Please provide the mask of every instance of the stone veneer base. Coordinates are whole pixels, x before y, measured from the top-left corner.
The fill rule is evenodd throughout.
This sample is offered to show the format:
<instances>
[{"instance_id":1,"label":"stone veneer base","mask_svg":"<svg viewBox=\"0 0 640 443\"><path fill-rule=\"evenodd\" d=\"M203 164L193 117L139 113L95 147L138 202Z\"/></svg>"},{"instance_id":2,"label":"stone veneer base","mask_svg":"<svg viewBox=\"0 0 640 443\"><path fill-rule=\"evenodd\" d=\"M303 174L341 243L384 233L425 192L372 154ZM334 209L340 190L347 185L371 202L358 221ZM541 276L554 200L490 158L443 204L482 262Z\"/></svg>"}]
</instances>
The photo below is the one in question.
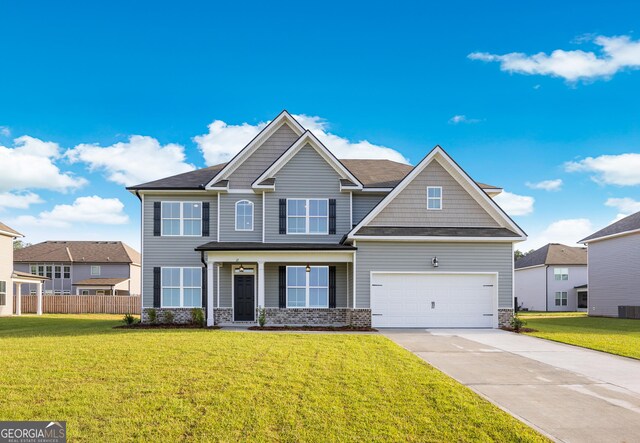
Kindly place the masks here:
<instances>
[{"instance_id":1,"label":"stone veneer base","mask_svg":"<svg viewBox=\"0 0 640 443\"><path fill-rule=\"evenodd\" d=\"M501 327L506 327L510 326L511 319L513 318L514 314L514 310L512 309L498 309L498 326Z\"/></svg>"},{"instance_id":2,"label":"stone veneer base","mask_svg":"<svg viewBox=\"0 0 640 443\"><path fill-rule=\"evenodd\" d=\"M157 323L167 323L166 318L166 312L173 312L173 324L187 324L192 323L192 310L195 308L144 308L141 318L141 323L149 323L149 311L153 309L157 312ZM206 315L203 308L198 308L203 310L203 314Z\"/></svg>"}]
</instances>

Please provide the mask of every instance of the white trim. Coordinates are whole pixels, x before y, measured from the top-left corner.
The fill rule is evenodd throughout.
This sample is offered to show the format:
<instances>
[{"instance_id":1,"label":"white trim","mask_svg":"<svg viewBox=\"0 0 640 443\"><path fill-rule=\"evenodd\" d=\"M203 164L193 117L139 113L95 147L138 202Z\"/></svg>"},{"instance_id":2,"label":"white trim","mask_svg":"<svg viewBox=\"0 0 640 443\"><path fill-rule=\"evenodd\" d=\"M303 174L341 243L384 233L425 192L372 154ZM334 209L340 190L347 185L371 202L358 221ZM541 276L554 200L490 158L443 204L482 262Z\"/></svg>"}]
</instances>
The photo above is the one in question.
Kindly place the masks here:
<instances>
[{"instance_id":1,"label":"white trim","mask_svg":"<svg viewBox=\"0 0 640 443\"><path fill-rule=\"evenodd\" d=\"M512 263L511 270L512 275L511 276L511 288L512 286L511 303L512 309L515 309L515 243L512 244L511 255L511 259Z\"/></svg>"},{"instance_id":2,"label":"white trim","mask_svg":"<svg viewBox=\"0 0 640 443\"><path fill-rule=\"evenodd\" d=\"M266 197L266 193L262 193L262 217L261 221L262 229L262 243L265 243L265 225L266 227L265 218L265 213Z\"/></svg>"},{"instance_id":3,"label":"white trim","mask_svg":"<svg viewBox=\"0 0 640 443\"><path fill-rule=\"evenodd\" d=\"M373 187L364 187L359 191L364 192L384 193L392 192L391 191L395 188L391 187L381 187L377 188Z\"/></svg>"},{"instance_id":4,"label":"white trim","mask_svg":"<svg viewBox=\"0 0 640 443\"><path fill-rule=\"evenodd\" d=\"M286 235L329 235L329 223L330 225L329 216L329 198L286 198ZM305 232L289 232L289 214L288 209L290 200L306 201L305 206ZM310 206L310 200L321 201L326 201L327 205L327 213L326 217L327 223L327 227L326 232L309 232L311 218L324 218L324 216L309 216ZM302 218L302 216L290 216L293 218Z\"/></svg>"},{"instance_id":5,"label":"white trim","mask_svg":"<svg viewBox=\"0 0 640 443\"><path fill-rule=\"evenodd\" d=\"M512 243L526 240L526 237L459 237L437 236L364 236L358 235L349 238L360 240L377 241L419 241L442 242L508 242Z\"/></svg>"},{"instance_id":6,"label":"white trim","mask_svg":"<svg viewBox=\"0 0 640 443\"><path fill-rule=\"evenodd\" d=\"M351 230L353 227L353 192L349 192L349 212L350 222L349 226Z\"/></svg>"},{"instance_id":7,"label":"white trim","mask_svg":"<svg viewBox=\"0 0 640 443\"><path fill-rule=\"evenodd\" d=\"M203 201L170 201L165 200L160 202L161 204L161 215L160 219L161 229L161 237L202 237L203 225ZM180 232L179 234L164 234L164 225L163 221L166 219L163 217L165 203L170 204L178 203L180 206L180 215L178 219L174 218L166 218L168 220L179 220ZM184 214L184 204L199 204L201 214L199 219L200 221L200 234L184 234L184 223L186 219L192 221L198 219L193 217L185 219Z\"/></svg>"},{"instance_id":8,"label":"white trim","mask_svg":"<svg viewBox=\"0 0 640 443\"><path fill-rule=\"evenodd\" d=\"M206 316L207 326L210 327L214 325L213 302L214 302L213 293L213 266L207 266L207 292L206 296L207 302L207 309Z\"/></svg>"},{"instance_id":9,"label":"white trim","mask_svg":"<svg viewBox=\"0 0 640 443\"><path fill-rule=\"evenodd\" d=\"M222 179L226 179L249 157L253 154L258 147L284 124L288 124L296 135L299 137L304 133L304 128L285 110L284 110L273 120L252 140L223 168L210 180L205 187L207 190L212 188L211 185Z\"/></svg>"},{"instance_id":10,"label":"white trim","mask_svg":"<svg viewBox=\"0 0 640 443\"><path fill-rule=\"evenodd\" d=\"M352 267L353 281L353 309L356 309L357 307L356 299L357 295L357 275L356 270L357 272L356 263L356 251L353 251L352 261L353 265ZM356 242L354 239L353 245L356 246Z\"/></svg>"},{"instance_id":11,"label":"white trim","mask_svg":"<svg viewBox=\"0 0 640 443\"><path fill-rule=\"evenodd\" d=\"M402 179L400 183L375 206L360 222L359 224L348 233L348 238L353 239L356 232L361 228L370 222L403 190L430 164L437 155L460 175L476 192L477 196L483 202L495 211L503 223L501 225L505 225L521 236L520 239L525 240L527 235L516 225L487 193L482 190L477 183L468 176L440 146L436 146L409 174ZM459 180L452 175L455 181Z\"/></svg>"},{"instance_id":12,"label":"white trim","mask_svg":"<svg viewBox=\"0 0 640 443\"><path fill-rule=\"evenodd\" d=\"M217 201L217 215L216 213L217 219L217 223L216 221L217 227L217 240L215 241L219 242L220 240L220 204L221 194L218 194L216 199Z\"/></svg>"},{"instance_id":13,"label":"white trim","mask_svg":"<svg viewBox=\"0 0 640 443\"><path fill-rule=\"evenodd\" d=\"M340 251L336 250L322 251L307 251L302 250L300 251L205 251L207 263L226 262L254 263L258 260L264 260L265 262L286 263L301 263L305 264L311 261L318 263L345 263L354 261L354 250L348 250ZM310 254L313 254L313 260L310 260Z\"/></svg>"},{"instance_id":14,"label":"white trim","mask_svg":"<svg viewBox=\"0 0 640 443\"><path fill-rule=\"evenodd\" d=\"M310 268L327 268L327 306L309 306L310 289L315 288L324 288L324 286L310 286L310 272L305 272L305 306L289 306L288 301L288 290L290 287L288 283L289 268L307 268L303 265L294 265L292 266L286 265L285 299L286 303L286 309L329 309L329 290L330 292L329 283L329 274L330 270L328 265L310 266ZM292 288L300 289L304 287L301 286L292 286Z\"/></svg>"},{"instance_id":15,"label":"white trim","mask_svg":"<svg viewBox=\"0 0 640 443\"><path fill-rule=\"evenodd\" d=\"M514 271L518 271L532 269L540 267L548 266L545 264L538 264L540 265L535 265L519 268L515 268L514 266Z\"/></svg>"},{"instance_id":16,"label":"white trim","mask_svg":"<svg viewBox=\"0 0 640 443\"><path fill-rule=\"evenodd\" d=\"M215 263L216 267L217 271L216 280L216 292L217 302L216 304L217 308L220 308L220 269L222 265L222 263ZM213 265L214 263L209 263L209 265Z\"/></svg>"},{"instance_id":17,"label":"white trim","mask_svg":"<svg viewBox=\"0 0 640 443\"><path fill-rule=\"evenodd\" d=\"M429 211L438 211L443 210L443 190L442 186L427 186L426 191L426 210ZM440 193L440 197L430 197L429 194L429 190L432 189L439 189ZM429 205L429 200L434 200L439 201L439 207L437 208L430 208Z\"/></svg>"},{"instance_id":18,"label":"white trim","mask_svg":"<svg viewBox=\"0 0 640 443\"><path fill-rule=\"evenodd\" d=\"M256 194L256 192L252 189L230 189L226 191L228 194L232 194L236 193L241 194Z\"/></svg>"},{"instance_id":19,"label":"white trim","mask_svg":"<svg viewBox=\"0 0 640 443\"><path fill-rule=\"evenodd\" d=\"M251 201L246 199L242 199L235 202L235 212L234 223L235 231L253 231L254 229L254 216L255 218L254 203ZM238 226L238 205L241 203L249 203L251 210L251 227L248 229L239 229Z\"/></svg>"},{"instance_id":20,"label":"white trim","mask_svg":"<svg viewBox=\"0 0 640 443\"><path fill-rule=\"evenodd\" d=\"M232 319L233 322L236 322L235 315L235 305L234 301L235 295L235 275L244 275L253 276L254 280L254 303L253 316L253 320L238 320L241 321L247 321L256 322L257 292L257 283L256 276L257 274L256 265L251 264L246 266L242 265L244 269L252 269L254 273L237 273L234 271L241 266L235 264L231 266L231 297Z\"/></svg>"},{"instance_id":21,"label":"white trim","mask_svg":"<svg viewBox=\"0 0 640 443\"><path fill-rule=\"evenodd\" d=\"M587 240L583 240L578 242L579 243L587 245L592 242L600 241L618 237L640 233L640 229L634 229L636 230L631 230L613 234L603 236Z\"/></svg>"},{"instance_id":22,"label":"white trim","mask_svg":"<svg viewBox=\"0 0 640 443\"><path fill-rule=\"evenodd\" d=\"M317 139L313 133L308 130L290 147L265 171L251 184L253 188L263 181L272 177L307 144L311 145L336 172L344 179L349 179L357 186L348 188L355 189L362 189L362 184L321 142ZM260 186L260 188L266 188L266 186Z\"/></svg>"},{"instance_id":23,"label":"white trim","mask_svg":"<svg viewBox=\"0 0 640 443\"><path fill-rule=\"evenodd\" d=\"M22 234L9 232L8 231L0 230L0 235L3 235L8 236L14 238L20 238L24 237Z\"/></svg>"}]
</instances>

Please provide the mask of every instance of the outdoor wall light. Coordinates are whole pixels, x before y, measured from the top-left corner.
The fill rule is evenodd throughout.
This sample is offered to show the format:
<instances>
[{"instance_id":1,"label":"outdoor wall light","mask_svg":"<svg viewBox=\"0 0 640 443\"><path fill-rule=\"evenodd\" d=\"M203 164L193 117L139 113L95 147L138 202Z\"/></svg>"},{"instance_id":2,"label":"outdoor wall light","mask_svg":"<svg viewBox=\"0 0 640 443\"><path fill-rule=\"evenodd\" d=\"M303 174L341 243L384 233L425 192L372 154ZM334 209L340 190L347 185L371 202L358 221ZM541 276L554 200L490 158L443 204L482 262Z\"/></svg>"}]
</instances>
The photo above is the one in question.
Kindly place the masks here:
<instances>
[{"instance_id":1,"label":"outdoor wall light","mask_svg":"<svg viewBox=\"0 0 640 443\"><path fill-rule=\"evenodd\" d=\"M310 272L311 270L311 268L309 264L307 264L306 267L306 272Z\"/></svg>"},{"instance_id":2,"label":"outdoor wall light","mask_svg":"<svg viewBox=\"0 0 640 443\"><path fill-rule=\"evenodd\" d=\"M433 257L431 261L432 266L435 268L437 268L439 265L438 259L437 257Z\"/></svg>"}]
</instances>

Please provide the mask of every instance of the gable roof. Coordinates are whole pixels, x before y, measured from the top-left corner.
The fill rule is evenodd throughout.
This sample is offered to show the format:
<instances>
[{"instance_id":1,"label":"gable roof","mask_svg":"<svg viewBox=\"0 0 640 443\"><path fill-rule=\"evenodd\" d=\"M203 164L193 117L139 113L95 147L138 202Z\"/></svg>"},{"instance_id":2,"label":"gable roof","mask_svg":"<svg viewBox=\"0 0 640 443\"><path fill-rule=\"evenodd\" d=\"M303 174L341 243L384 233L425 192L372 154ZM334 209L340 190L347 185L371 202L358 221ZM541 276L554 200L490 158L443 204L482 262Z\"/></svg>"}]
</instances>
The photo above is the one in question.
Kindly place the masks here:
<instances>
[{"instance_id":1,"label":"gable roof","mask_svg":"<svg viewBox=\"0 0 640 443\"><path fill-rule=\"evenodd\" d=\"M272 187L276 184L270 184L264 182L270 179L291 159L305 146L308 144L343 178L348 180L352 183L346 186L356 186L362 189L362 185L356 177L323 145L311 131L306 130L293 145L288 148L282 155L253 182L252 187Z\"/></svg>"},{"instance_id":2,"label":"gable roof","mask_svg":"<svg viewBox=\"0 0 640 443\"><path fill-rule=\"evenodd\" d=\"M534 251L519 259L515 263L515 269L519 269L524 268L542 265L587 265L587 248L583 247L573 247L556 243L550 243Z\"/></svg>"},{"instance_id":3,"label":"gable roof","mask_svg":"<svg viewBox=\"0 0 640 443\"><path fill-rule=\"evenodd\" d=\"M144 190L165 189L188 190L204 190L206 185L225 167L227 163L220 164L172 176L138 185L127 187L128 190Z\"/></svg>"},{"instance_id":4,"label":"gable roof","mask_svg":"<svg viewBox=\"0 0 640 443\"><path fill-rule=\"evenodd\" d=\"M384 159L340 159L341 163L358 178L364 187L383 188L391 188L396 186L405 176L411 172L414 166Z\"/></svg>"},{"instance_id":5,"label":"gable roof","mask_svg":"<svg viewBox=\"0 0 640 443\"><path fill-rule=\"evenodd\" d=\"M640 231L640 212L637 212L609 225L608 226L581 240L577 243L587 243L591 241L622 235L636 231Z\"/></svg>"},{"instance_id":6,"label":"gable roof","mask_svg":"<svg viewBox=\"0 0 640 443\"><path fill-rule=\"evenodd\" d=\"M27 262L31 263L44 262L77 263L129 263L140 264L140 254L135 250L126 244L120 241L46 241L41 243L36 244L20 249L14 251L14 262Z\"/></svg>"},{"instance_id":7,"label":"gable roof","mask_svg":"<svg viewBox=\"0 0 640 443\"><path fill-rule=\"evenodd\" d=\"M526 234L482 188L450 157L442 147L437 144L417 166L407 175L402 180L393 190L383 198L381 202L372 209L360 222L360 223L349 232L346 238L353 239L355 234L372 220L404 189L412 182L414 178L424 170L437 156L462 177L462 180L466 181L471 188L470 195L503 227L504 227L517 234L513 239L526 240ZM458 182L458 178L452 176Z\"/></svg>"},{"instance_id":8,"label":"gable roof","mask_svg":"<svg viewBox=\"0 0 640 443\"><path fill-rule=\"evenodd\" d=\"M1 222L0 223L0 235L3 235L13 237L23 237L23 235L13 229L5 224Z\"/></svg>"}]
</instances>

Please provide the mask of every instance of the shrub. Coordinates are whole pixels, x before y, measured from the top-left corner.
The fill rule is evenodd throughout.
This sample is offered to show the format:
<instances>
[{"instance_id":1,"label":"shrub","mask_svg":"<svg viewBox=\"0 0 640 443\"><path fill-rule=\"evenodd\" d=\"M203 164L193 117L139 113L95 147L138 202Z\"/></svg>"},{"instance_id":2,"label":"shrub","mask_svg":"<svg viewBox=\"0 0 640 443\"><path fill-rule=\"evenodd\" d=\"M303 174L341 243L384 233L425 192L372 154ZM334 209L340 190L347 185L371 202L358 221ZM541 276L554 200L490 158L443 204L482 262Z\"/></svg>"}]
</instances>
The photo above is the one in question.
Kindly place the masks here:
<instances>
[{"instance_id":1,"label":"shrub","mask_svg":"<svg viewBox=\"0 0 640 443\"><path fill-rule=\"evenodd\" d=\"M514 315L510 321L510 325L513 329L516 332L520 332L522 328L522 327L526 325L526 321L523 320L516 315Z\"/></svg>"},{"instance_id":2,"label":"shrub","mask_svg":"<svg viewBox=\"0 0 640 443\"><path fill-rule=\"evenodd\" d=\"M126 313L123 318L123 322L127 325L131 325L135 323L136 322L136 318L131 314L130 313Z\"/></svg>"},{"instance_id":3,"label":"shrub","mask_svg":"<svg viewBox=\"0 0 640 443\"><path fill-rule=\"evenodd\" d=\"M265 308L261 307L260 307L258 312L259 312L258 318L258 322L260 327L264 327L266 323L266 312Z\"/></svg>"},{"instance_id":4,"label":"shrub","mask_svg":"<svg viewBox=\"0 0 640 443\"><path fill-rule=\"evenodd\" d=\"M147 316L150 323L155 324L158 320L157 310L152 308L153 309L147 309Z\"/></svg>"},{"instance_id":5,"label":"shrub","mask_svg":"<svg viewBox=\"0 0 640 443\"><path fill-rule=\"evenodd\" d=\"M191 311L191 317L192 323L199 326L204 327L205 323L205 318L203 310L199 308L193 308Z\"/></svg>"},{"instance_id":6,"label":"shrub","mask_svg":"<svg viewBox=\"0 0 640 443\"><path fill-rule=\"evenodd\" d=\"M173 311L168 310L164 312L163 316L163 320L165 324L173 324L174 322L175 316L173 312Z\"/></svg>"}]
</instances>

